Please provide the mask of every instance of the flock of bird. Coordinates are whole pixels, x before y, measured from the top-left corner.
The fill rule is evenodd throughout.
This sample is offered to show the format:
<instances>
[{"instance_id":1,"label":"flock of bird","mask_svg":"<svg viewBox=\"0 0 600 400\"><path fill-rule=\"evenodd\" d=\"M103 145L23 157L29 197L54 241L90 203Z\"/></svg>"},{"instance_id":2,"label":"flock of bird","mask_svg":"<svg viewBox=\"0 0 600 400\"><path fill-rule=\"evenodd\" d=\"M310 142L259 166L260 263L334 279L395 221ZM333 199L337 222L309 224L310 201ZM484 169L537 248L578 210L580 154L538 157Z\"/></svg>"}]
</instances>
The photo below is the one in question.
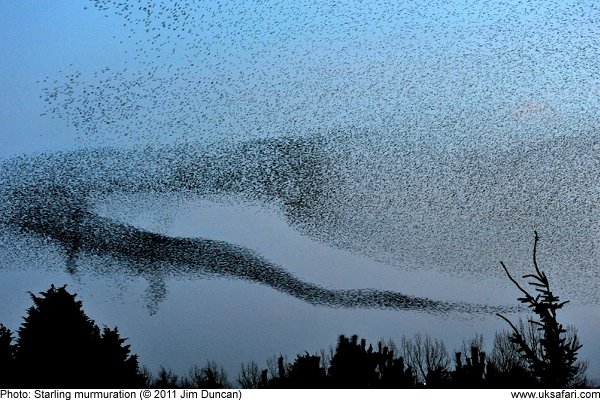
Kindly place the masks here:
<instances>
[{"instance_id":1,"label":"flock of bird","mask_svg":"<svg viewBox=\"0 0 600 400\"><path fill-rule=\"evenodd\" d=\"M119 22L114 34L123 51L115 56L115 63L87 73L76 65L62 77L49 76L41 82L46 116L60 118L84 137L111 137L115 146L131 147L138 139L169 144L128 153L76 152L27 158L4 164L1 179L11 190L0 214L2 223L47 236L53 227L56 240L72 252L103 252L124 258L124 249L101 240L97 230L111 230L114 236L145 248L149 260L165 260L137 242L151 235L95 216L90 201L105 191L192 191L196 195L233 194L278 204L288 223L308 237L403 268L433 269L463 276L489 277L496 261L522 262L528 255L531 232L540 230L549 266L576 295L578 286L598 273L590 261L599 255L597 217L600 192L595 172L600 167L596 94L600 85L598 5L584 1L513 2L497 1L485 6L472 1L374 2L268 1L252 2L167 0L163 1L92 0L85 9ZM321 292L327 305L411 308L404 296L394 304L364 299L363 295ZM30 189L40 181L55 192L57 205L78 198L61 219L41 211L50 206ZM177 242L166 237L150 238L175 255L190 247L217 246L201 239ZM222 274L261 282L306 299L305 294L250 276L235 268ZM78 234L62 226L66 221L83 221ZM417 309L444 309L439 303L415 302ZM185 263L203 264L184 257Z\"/></svg>"},{"instance_id":2,"label":"flock of bird","mask_svg":"<svg viewBox=\"0 0 600 400\"><path fill-rule=\"evenodd\" d=\"M115 20L114 40L120 43L112 65L85 72L75 64L65 76L48 76L42 83L47 115L61 118L82 134L183 138L190 140L207 135L233 137L276 135L310 131L370 127L378 131L426 129L450 122L443 135L457 135L451 121L460 121L463 135L479 135L530 102L548 103L545 111L573 116L569 122L577 124L578 114L593 115L589 108L593 103L593 91L599 87L597 72L597 5L574 1L577 6L555 1L536 6L500 1L486 8L463 1L450 6L441 0L425 4L382 1L366 4L312 1L288 2L275 0L250 3L222 1L201 2L183 1L92 1L86 12L95 12Z\"/></svg>"}]
</instances>

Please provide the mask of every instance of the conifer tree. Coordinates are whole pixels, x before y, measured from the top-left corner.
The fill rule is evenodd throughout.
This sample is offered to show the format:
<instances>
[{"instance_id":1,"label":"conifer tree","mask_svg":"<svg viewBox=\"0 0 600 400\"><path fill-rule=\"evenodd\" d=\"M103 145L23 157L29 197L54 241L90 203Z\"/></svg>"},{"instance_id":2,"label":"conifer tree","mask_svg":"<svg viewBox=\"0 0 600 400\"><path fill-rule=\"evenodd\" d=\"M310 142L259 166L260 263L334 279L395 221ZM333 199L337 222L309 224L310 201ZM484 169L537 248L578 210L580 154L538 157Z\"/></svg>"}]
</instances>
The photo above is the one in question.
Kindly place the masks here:
<instances>
[{"instance_id":1,"label":"conifer tree","mask_svg":"<svg viewBox=\"0 0 600 400\"><path fill-rule=\"evenodd\" d=\"M129 354L129 346L124 344L124 339L120 338L118 331L105 328L102 334L96 324L83 311L81 301L76 300L76 295L68 292L64 286L59 288L52 285L50 289L39 296L31 294L34 305L27 310L27 314L18 332L15 360L20 385L24 387L70 388L113 387L137 386L142 382L137 363L137 357Z\"/></svg>"},{"instance_id":2,"label":"conifer tree","mask_svg":"<svg viewBox=\"0 0 600 400\"><path fill-rule=\"evenodd\" d=\"M2 324L0 324L0 388L7 388L14 385L13 379L14 363L14 349L12 332Z\"/></svg>"},{"instance_id":3,"label":"conifer tree","mask_svg":"<svg viewBox=\"0 0 600 400\"><path fill-rule=\"evenodd\" d=\"M534 288L538 293L534 296L525 289L512 277L504 263L500 263L509 278L523 294L518 300L532 310L536 317L527 321L540 331L540 340L534 344L528 341L521 331L512 322L502 315L496 314L506 321L512 328L511 342L516 344L521 355L527 362L530 372L539 382L541 386L551 388L559 388L576 386L582 384L578 379L585 367L582 363L577 362L578 352L582 346L579 342L576 334L568 335L567 331L557 319L557 312L569 301L560 301L559 297L553 294L549 282L545 273L539 269L537 261L537 246L539 238L537 232L535 232L533 256L534 273L523 276L524 279L529 279L528 284Z\"/></svg>"}]
</instances>

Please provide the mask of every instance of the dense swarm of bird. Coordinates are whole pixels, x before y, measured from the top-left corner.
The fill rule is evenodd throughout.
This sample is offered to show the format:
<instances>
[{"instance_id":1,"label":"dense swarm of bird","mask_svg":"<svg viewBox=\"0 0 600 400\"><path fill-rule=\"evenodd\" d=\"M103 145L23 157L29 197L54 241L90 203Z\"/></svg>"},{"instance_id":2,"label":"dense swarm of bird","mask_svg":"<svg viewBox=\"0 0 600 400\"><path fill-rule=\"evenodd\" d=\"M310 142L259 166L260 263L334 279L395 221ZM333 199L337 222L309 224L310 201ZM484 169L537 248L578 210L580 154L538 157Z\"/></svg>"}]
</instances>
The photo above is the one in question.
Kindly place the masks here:
<instances>
[{"instance_id":1,"label":"dense swarm of bird","mask_svg":"<svg viewBox=\"0 0 600 400\"><path fill-rule=\"evenodd\" d=\"M20 186L41 180L88 199L92 192L128 190L140 183L147 190L194 191L202 195L243 194L249 198L278 204L289 224L311 238L405 268L432 268L467 275L489 276L488 265L505 256L507 246L515 248L515 261L527 253L526 239L533 227L544 231L552 257L565 282L580 282L596 275L599 268L588 263L597 256L599 190L595 173L600 165L596 92L600 86L599 31L600 7L592 1L497 2L484 5L473 1L377 2L268 1L254 2L165 0L161 1L91 0L85 10L120 20L124 29L113 38L122 45L118 66L108 65L87 73L76 66L59 77L50 75L42 81L46 115L62 119L84 136L140 137L151 143L171 138L172 147L140 149L137 155L77 152L48 157L44 168L22 169L17 178L10 177L15 165L6 162L2 179L21 179ZM194 145L207 139L226 139L227 145L208 147ZM95 165L82 172L65 165L64 156L73 160L73 165ZM113 144L131 146L132 138ZM572 263L572 271L560 267L560 263ZM19 210L5 215L32 215ZM279 141L273 137L303 138ZM82 186L77 174L89 182Z\"/></svg>"}]
</instances>

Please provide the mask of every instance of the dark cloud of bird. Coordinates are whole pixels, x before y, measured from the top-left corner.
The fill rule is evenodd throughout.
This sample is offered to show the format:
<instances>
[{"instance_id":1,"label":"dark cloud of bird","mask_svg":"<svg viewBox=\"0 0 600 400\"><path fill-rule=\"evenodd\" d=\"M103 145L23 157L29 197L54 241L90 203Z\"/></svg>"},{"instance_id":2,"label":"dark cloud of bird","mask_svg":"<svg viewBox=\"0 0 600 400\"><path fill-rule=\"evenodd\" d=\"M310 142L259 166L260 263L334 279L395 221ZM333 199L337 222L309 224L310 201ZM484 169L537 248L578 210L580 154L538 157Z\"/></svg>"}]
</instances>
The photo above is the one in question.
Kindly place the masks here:
<instances>
[{"instance_id":1,"label":"dark cloud of bird","mask_svg":"<svg viewBox=\"0 0 600 400\"><path fill-rule=\"evenodd\" d=\"M230 194L282 205L292 223L300 224L313 220L315 212L324 216L323 203L327 159L314 142L296 139L270 139L243 143L231 148L191 148L187 146L148 148L141 151L106 149L59 153L13 159L2 166L2 206L0 210L0 227L14 233L40 239L43 248L49 240L62 248L68 273L75 274L90 267L89 257L99 257L112 266L116 261L117 270L93 269L90 273L141 276L149 281L150 308L154 311L166 293L165 280L173 277L202 278L213 276L245 280L265 285L316 305L335 307L351 307L412 310L440 313L452 311L471 312L491 312L511 309L506 307L468 304L408 296L398 292L373 289L356 289L344 290L328 288L304 281L250 250L224 242L205 238L178 238L151 232L99 215L94 206L99 201L112 193L144 194L181 193L188 196L205 196Z\"/></svg>"},{"instance_id":2,"label":"dark cloud of bird","mask_svg":"<svg viewBox=\"0 0 600 400\"><path fill-rule=\"evenodd\" d=\"M598 214L598 101L598 5L590 1L492 2L484 6L475 2L345 2L113 1L95 0L87 3L87 13L100 13L124 25L113 39L123 45L114 63L87 72L75 65L67 73L51 71L41 83L46 116L62 119L87 141L108 136L110 148L17 158L3 163L2 186L9 199L1 213L7 224L27 232L47 234L34 217L52 205L31 191L35 186L55 190L56 204L75 200L66 210L82 212L89 230L94 222L127 235L133 241L162 239L164 246L204 246L211 242L157 237L94 215L93 200L111 192L188 192L196 196L233 195L277 205L290 225L310 238L402 268L429 269L466 277L502 274L492 266L511 248L509 260L521 263L530 248L526 240L534 229L540 230L551 270L577 295L579 284L597 276L597 268L589 260L597 259ZM163 144L132 152L136 140ZM55 227L78 216L45 221ZM73 239L53 238L71 249ZM21 202L30 195L31 205Z\"/></svg>"}]
</instances>

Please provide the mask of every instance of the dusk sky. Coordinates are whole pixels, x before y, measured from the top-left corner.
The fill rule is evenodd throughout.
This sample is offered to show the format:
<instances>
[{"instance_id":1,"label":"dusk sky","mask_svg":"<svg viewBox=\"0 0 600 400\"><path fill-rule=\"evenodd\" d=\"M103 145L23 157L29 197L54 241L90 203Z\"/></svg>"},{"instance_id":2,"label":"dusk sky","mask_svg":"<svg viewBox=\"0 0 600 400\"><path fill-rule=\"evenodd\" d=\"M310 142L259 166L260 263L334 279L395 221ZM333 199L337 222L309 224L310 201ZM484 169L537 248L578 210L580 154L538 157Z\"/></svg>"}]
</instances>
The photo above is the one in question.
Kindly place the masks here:
<instances>
[{"instance_id":1,"label":"dusk sky","mask_svg":"<svg viewBox=\"0 0 600 400\"><path fill-rule=\"evenodd\" d=\"M578 328L591 379L600 379L598 272L600 268L599 180L600 8L594 1L489 1L366 2L278 1L250 2L206 1L0 1L0 229L0 322L16 331L30 302L28 294L64 284L77 293L89 315L100 325L117 326L144 364L155 372L161 365L179 372L212 359L223 365L235 379L240 363L253 360L262 366L271 355L312 353L335 343L338 334L357 334L371 341L421 333L445 340L451 352L479 333L491 347L494 333L508 327L494 313L501 310L515 320L526 315L512 312L518 295L497 263L504 260L516 277L530 271L534 229L540 234L540 262L561 298L569 299L562 321ZM165 248L154 248L149 239L168 238Z\"/></svg>"}]
</instances>

